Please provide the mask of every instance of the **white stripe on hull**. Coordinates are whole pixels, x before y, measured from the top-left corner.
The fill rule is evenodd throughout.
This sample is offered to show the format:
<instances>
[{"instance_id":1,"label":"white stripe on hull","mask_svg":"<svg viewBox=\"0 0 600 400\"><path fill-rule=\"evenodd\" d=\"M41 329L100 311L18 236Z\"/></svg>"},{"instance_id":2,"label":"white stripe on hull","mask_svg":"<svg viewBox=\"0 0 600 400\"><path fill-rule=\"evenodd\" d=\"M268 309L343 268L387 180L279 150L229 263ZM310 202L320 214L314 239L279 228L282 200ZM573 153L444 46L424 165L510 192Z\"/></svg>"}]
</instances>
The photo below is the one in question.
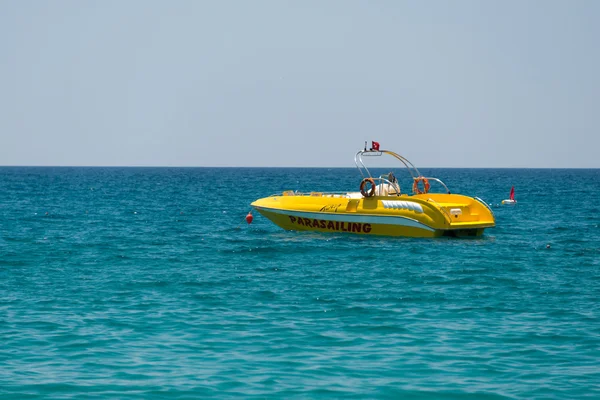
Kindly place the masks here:
<instances>
[{"instance_id":1,"label":"white stripe on hull","mask_svg":"<svg viewBox=\"0 0 600 400\"><path fill-rule=\"evenodd\" d=\"M416 220L402 216L384 216L353 214L342 214L320 213L295 211L261 207L255 207L255 208L278 214L304 218L325 220L329 221L350 222L376 224L391 225L411 227L422 229L432 232L436 230Z\"/></svg>"}]
</instances>

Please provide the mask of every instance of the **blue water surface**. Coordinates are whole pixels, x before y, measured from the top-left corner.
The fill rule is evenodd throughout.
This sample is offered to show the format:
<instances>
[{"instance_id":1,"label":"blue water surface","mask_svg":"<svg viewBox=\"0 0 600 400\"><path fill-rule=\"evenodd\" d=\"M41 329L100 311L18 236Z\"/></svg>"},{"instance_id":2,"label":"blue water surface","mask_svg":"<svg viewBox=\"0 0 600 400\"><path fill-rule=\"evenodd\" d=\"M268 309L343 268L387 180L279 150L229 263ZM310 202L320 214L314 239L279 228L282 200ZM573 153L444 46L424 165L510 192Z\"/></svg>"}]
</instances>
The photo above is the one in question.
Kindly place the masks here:
<instances>
[{"instance_id":1,"label":"blue water surface","mask_svg":"<svg viewBox=\"0 0 600 400\"><path fill-rule=\"evenodd\" d=\"M422 169L424 175L441 177L453 192L477 196L491 204L498 224L479 239L422 239L355 236L344 233L285 232L257 214L250 226L243 221L252 200L285 190L357 190L361 177L351 169L174 168L67 168L5 167L0 169L0 399L60 399L331 398L477 399L600 399L600 170L466 169ZM498 205L514 184L518 206Z\"/></svg>"}]
</instances>

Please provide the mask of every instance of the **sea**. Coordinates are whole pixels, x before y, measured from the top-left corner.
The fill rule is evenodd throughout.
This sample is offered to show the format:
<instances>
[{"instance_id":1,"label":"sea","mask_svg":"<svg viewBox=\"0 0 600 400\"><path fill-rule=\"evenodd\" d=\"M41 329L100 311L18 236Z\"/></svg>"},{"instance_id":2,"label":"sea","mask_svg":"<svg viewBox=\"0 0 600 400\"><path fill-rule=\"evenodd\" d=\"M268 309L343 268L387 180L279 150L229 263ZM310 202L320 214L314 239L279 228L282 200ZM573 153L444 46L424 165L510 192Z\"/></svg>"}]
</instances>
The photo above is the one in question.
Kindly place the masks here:
<instances>
[{"instance_id":1,"label":"sea","mask_svg":"<svg viewBox=\"0 0 600 400\"><path fill-rule=\"evenodd\" d=\"M360 176L354 168L172 168L2 167L0 171L0 399L408 399L600 399L600 169L421 169L423 175L440 177L453 192L480 197L493 208L497 225L479 238L422 239L329 233L284 231L256 212L250 225L245 220L253 200L284 191L358 191ZM502 206L514 185L517 206ZM404 192L410 185L398 175Z\"/></svg>"}]
</instances>

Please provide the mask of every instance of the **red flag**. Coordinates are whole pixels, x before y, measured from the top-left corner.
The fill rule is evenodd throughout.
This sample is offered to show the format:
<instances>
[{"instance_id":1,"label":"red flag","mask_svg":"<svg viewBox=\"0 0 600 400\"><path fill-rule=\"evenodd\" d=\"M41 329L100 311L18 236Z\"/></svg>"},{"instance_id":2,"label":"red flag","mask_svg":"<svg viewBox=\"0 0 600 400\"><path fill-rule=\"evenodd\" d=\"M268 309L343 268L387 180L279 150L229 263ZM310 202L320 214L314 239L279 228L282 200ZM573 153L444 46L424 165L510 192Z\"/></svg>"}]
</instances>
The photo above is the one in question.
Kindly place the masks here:
<instances>
[{"instance_id":1,"label":"red flag","mask_svg":"<svg viewBox=\"0 0 600 400\"><path fill-rule=\"evenodd\" d=\"M379 142L372 141L372 150L379 151L380 144L379 143Z\"/></svg>"}]
</instances>

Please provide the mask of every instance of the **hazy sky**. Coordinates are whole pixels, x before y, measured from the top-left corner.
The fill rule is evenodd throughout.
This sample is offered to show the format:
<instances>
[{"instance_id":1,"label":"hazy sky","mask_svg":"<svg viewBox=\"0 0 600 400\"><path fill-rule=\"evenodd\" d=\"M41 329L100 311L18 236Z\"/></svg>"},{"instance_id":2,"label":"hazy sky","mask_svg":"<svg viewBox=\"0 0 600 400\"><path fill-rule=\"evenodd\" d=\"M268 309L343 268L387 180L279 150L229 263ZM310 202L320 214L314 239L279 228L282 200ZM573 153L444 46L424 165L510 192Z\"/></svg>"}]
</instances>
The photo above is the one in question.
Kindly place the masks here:
<instances>
[{"instance_id":1,"label":"hazy sky","mask_svg":"<svg viewBox=\"0 0 600 400\"><path fill-rule=\"evenodd\" d=\"M84 1L0 0L0 165L255 166L320 166L353 167L353 155L368 140L375 140L424 167L600 167L600 1L526 1L365 1L216 1L135 1Z\"/></svg>"}]
</instances>

